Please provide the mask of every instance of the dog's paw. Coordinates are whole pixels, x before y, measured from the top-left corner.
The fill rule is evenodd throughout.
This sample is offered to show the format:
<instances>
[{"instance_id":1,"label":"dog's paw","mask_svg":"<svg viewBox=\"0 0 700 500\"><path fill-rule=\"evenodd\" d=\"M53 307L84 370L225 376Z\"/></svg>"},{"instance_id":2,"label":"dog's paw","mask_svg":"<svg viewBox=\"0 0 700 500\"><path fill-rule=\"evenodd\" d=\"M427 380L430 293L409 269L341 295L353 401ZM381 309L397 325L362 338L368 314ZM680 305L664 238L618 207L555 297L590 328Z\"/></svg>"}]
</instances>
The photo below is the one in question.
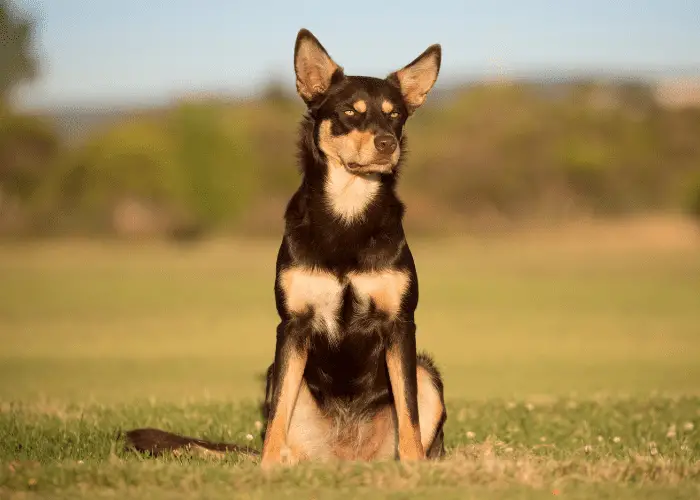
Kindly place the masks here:
<instances>
[{"instance_id":1,"label":"dog's paw","mask_svg":"<svg viewBox=\"0 0 700 500\"><path fill-rule=\"evenodd\" d=\"M412 462L425 460L426 456L422 446L418 445L416 446L407 446L399 448L399 458L401 462Z\"/></svg>"},{"instance_id":2,"label":"dog's paw","mask_svg":"<svg viewBox=\"0 0 700 500\"><path fill-rule=\"evenodd\" d=\"M273 452L268 453L263 456L260 463L261 470L269 471L283 467L296 465L299 461L299 457L294 454L291 449L285 446L277 453Z\"/></svg>"}]
</instances>

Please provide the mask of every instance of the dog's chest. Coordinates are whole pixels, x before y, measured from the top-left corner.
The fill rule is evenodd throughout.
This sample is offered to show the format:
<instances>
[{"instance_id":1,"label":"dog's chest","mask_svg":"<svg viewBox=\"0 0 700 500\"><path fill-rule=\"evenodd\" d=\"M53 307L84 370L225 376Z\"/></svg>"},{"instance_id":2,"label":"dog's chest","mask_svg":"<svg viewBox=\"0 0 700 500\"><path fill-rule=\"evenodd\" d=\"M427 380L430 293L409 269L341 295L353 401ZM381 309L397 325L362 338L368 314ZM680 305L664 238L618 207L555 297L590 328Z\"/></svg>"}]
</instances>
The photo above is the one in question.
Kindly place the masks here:
<instances>
[{"instance_id":1,"label":"dog's chest","mask_svg":"<svg viewBox=\"0 0 700 500\"><path fill-rule=\"evenodd\" d=\"M327 175L325 189L327 202L333 214L348 225L355 220L360 218L379 191L380 183L378 175L357 176L346 171L344 167L331 164Z\"/></svg>"},{"instance_id":2,"label":"dog's chest","mask_svg":"<svg viewBox=\"0 0 700 500\"><path fill-rule=\"evenodd\" d=\"M315 329L326 334L332 339L338 339L342 334L339 319L339 313L344 306L344 300L353 300L354 315L361 315L368 312L372 304L391 319L396 317L401 307L402 301L409 287L410 277L407 272L391 269L369 272L352 272L340 277L324 271L295 267L282 271L280 281L286 308L293 314L303 314L310 311L313 315L313 325ZM350 298L346 292L349 287L353 291Z\"/></svg>"}]
</instances>

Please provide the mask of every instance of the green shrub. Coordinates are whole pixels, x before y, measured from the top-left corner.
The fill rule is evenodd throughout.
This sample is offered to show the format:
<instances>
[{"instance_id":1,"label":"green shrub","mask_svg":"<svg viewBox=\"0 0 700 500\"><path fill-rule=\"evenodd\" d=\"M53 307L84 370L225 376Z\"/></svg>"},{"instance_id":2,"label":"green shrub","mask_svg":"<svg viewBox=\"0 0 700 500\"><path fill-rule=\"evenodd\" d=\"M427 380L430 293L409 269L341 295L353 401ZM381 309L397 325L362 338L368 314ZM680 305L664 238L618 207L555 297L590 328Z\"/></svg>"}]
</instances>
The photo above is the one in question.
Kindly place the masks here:
<instances>
[{"instance_id":1,"label":"green shrub","mask_svg":"<svg viewBox=\"0 0 700 500\"><path fill-rule=\"evenodd\" d=\"M689 199L687 205L688 211L693 218L700 224L700 180L694 184L690 191Z\"/></svg>"}]
</instances>

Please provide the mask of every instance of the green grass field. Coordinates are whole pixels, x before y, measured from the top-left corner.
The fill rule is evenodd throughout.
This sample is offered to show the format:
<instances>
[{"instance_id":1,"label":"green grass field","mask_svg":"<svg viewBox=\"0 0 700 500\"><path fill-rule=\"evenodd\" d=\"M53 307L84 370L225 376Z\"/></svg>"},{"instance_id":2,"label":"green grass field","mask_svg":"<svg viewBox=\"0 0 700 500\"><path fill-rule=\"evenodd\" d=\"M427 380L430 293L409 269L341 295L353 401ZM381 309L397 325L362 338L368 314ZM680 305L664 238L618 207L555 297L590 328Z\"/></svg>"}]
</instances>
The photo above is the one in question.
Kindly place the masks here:
<instances>
[{"instance_id":1,"label":"green grass field","mask_svg":"<svg viewBox=\"0 0 700 500\"><path fill-rule=\"evenodd\" d=\"M115 437L119 429L145 425L258 447L256 403L262 392L261 374L271 360L276 320L272 289L277 241L215 241L189 247L75 240L35 243L2 243L0 251L0 498L15 496L61 498L185 498L197 493L207 497L355 498L359 496L401 498L544 498L557 494L567 498L700 498L700 240L685 223L658 222L582 227L565 231L459 239L411 241L419 272L421 300L417 316L419 348L432 352L444 374L448 404L447 460L436 464L376 464L306 465L265 476L253 464L233 455L222 461L192 457L147 459L122 451Z\"/></svg>"}]
</instances>

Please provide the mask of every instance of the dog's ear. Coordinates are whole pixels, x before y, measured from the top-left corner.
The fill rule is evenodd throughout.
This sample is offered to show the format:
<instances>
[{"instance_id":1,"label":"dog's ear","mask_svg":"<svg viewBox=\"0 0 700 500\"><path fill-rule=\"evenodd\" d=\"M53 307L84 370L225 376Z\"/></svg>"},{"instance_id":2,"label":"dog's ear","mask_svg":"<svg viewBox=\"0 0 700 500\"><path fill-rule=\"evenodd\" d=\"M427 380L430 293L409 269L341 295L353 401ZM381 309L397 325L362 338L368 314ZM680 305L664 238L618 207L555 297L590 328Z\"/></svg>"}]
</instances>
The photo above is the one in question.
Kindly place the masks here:
<instances>
[{"instance_id":1,"label":"dog's ear","mask_svg":"<svg viewBox=\"0 0 700 500\"><path fill-rule=\"evenodd\" d=\"M400 88L402 94L410 114L423 104L428 93L436 82L439 73L441 61L441 47L438 43L429 47L420 55L410 63L401 69L389 75L386 79L392 82Z\"/></svg>"},{"instance_id":2,"label":"dog's ear","mask_svg":"<svg viewBox=\"0 0 700 500\"><path fill-rule=\"evenodd\" d=\"M325 49L311 32L305 29L301 29L297 36L294 53L294 65L297 91L304 101L308 104L318 97L326 93L334 80L342 76L342 68L333 61Z\"/></svg>"}]
</instances>

